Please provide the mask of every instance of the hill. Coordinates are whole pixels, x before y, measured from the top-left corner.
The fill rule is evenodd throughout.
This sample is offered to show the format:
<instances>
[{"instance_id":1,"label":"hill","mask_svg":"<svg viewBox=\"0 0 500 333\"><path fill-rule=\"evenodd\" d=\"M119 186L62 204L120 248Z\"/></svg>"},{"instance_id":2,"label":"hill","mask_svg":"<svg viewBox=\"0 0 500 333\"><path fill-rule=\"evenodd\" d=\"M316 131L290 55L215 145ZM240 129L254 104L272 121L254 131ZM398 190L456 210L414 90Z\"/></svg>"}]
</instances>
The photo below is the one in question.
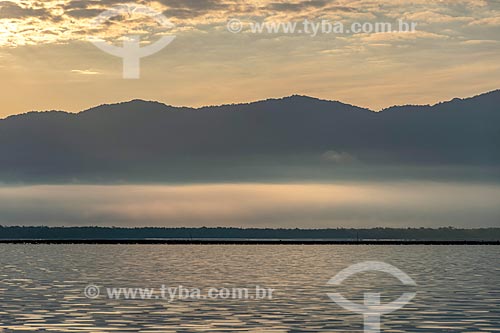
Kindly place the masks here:
<instances>
[{"instance_id":1,"label":"hill","mask_svg":"<svg viewBox=\"0 0 500 333\"><path fill-rule=\"evenodd\" d=\"M159 181L263 178L286 174L298 177L318 172L327 177L334 170L364 168L408 166L421 168L447 166L483 168L496 175L500 161L500 90L465 99L456 99L431 106L397 106L378 112L334 101L329 101L303 96L294 96L251 103L198 108L175 107L159 103L139 100L96 107L76 114L57 111L27 113L0 120L0 182L103 181Z\"/></svg>"}]
</instances>

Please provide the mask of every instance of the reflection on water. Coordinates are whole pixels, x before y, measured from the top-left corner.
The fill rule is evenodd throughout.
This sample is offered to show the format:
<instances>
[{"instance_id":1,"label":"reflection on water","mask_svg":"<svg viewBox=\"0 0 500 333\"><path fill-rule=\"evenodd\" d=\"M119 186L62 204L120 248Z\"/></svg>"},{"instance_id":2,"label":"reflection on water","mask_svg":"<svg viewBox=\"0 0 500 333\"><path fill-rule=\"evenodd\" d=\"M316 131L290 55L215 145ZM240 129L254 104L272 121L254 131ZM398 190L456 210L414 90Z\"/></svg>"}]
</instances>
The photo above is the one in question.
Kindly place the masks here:
<instances>
[{"instance_id":1,"label":"reflection on water","mask_svg":"<svg viewBox=\"0 0 500 333\"><path fill-rule=\"evenodd\" d=\"M446 246L178 246L30 245L0 245L0 327L6 332L54 331L59 332L362 332L362 317L341 308L331 301L325 293L335 290L360 303L366 291L377 291L383 294L383 302L389 302L409 290L418 291L414 301L396 312L382 317L383 332L500 332L500 247ZM164 300L111 300L103 298L92 300L84 297L83 290L90 283L110 287L138 287L183 286L196 288L262 286L276 289L273 300L180 300L170 303ZM418 283L417 287L406 287L390 276L379 273L368 273L350 278L339 288L327 285L327 281L338 272L351 264L367 260L379 260L395 265L411 276Z\"/></svg>"}]
</instances>

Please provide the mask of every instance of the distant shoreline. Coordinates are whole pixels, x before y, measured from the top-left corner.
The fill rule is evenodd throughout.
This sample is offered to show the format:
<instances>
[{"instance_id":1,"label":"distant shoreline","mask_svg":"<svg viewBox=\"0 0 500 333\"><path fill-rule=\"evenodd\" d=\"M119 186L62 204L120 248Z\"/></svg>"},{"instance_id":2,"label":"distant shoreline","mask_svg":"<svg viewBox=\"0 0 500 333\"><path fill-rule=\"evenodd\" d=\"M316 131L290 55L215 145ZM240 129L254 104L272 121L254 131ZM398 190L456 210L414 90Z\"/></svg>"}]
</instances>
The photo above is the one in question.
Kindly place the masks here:
<instances>
[{"instance_id":1,"label":"distant shoreline","mask_svg":"<svg viewBox=\"0 0 500 333\"><path fill-rule=\"evenodd\" d=\"M500 241L430 241L408 240L315 240L311 239L307 240L292 240L288 239L284 240L240 239L142 239L61 239L54 240L44 239L29 239L5 240L0 240L0 244L22 244L45 245L55 245L72 244L77 245L81 244L96 245L100 244L107 245L491 245L500 245Z\"/></svg>"},{"instance_id":2,"label":"distant shoreline","mask_svg":"<svg viewBox=\"0 0 500 333\"><path fill-rule=\"evenodd\" d=\"M347 228L325 229L283 229L261 228L211 227L176 227L138 227L134 228L112 227L57 227L35 226L0 226L0 243L28 243L67 244L71 243L90 244L218 244L344 244L376 244L380 245L411 244L423 245L430 244L460 244L500 244L500 228L455 229L450 227L442 228L377 228L363 229Z\"/></svg>"}]
</instances>

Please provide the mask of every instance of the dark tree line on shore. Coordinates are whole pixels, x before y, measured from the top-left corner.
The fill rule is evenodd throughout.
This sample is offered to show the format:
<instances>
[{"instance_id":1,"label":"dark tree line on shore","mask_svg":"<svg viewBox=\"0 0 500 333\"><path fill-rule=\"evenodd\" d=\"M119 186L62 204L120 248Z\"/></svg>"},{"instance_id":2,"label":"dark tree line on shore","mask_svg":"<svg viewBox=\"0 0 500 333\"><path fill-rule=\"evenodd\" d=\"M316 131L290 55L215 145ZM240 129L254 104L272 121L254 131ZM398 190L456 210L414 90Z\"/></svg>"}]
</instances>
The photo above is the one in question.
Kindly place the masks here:
<instances>
[{"instance_id":1,"label":"dark tree line on shore","mask_svg":"<svg viewBox=\"0 0 500 333\"><path fill-rule=\"evenodd\" d=\"M360 240L433 240L440 241L483 240L487 241L500 240L500 228L459 229L450 227L442 228L383 228L361 229L346 228L328 229L278 229L238 228L223 227L213 228L155 228L151 227L137 228L97 227L54 227L38 226L34 227L12 226L0 226L0 239L20 240L27 239L46 239L50 240L73 239L77 240L82 239L278 239L288 240L293 239Z\"/></svg>"}]
</instances>

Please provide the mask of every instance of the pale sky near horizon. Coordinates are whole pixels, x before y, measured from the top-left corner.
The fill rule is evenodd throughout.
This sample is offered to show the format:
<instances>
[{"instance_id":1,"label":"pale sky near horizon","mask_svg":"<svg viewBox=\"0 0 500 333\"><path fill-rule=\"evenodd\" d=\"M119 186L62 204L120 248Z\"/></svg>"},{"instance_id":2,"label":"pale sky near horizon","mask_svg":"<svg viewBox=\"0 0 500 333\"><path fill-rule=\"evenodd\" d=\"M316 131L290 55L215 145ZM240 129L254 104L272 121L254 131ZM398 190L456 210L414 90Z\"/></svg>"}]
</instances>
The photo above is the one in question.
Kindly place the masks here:
<instances>
[{"instance_id":1,"label":"pale sky near horizon","mask_svg":"<svg viewBox=\"0 0 500 333\"><path fill-rule=\"evenodd\" d=\"M175 105L197 106L243 102L299 94L340 101L377 110L396 104L431 104L456 97L467 97L500 88L500 0L292 0L167 0L138 2L163 13L176 27L169 31L157 31L153 22L143 17L125 17L97 30L91 28L92 19L101 12L123 1L109 0L100 1L88 0L0 1L0 118L32 110L56 110L79 111L96 105L140 98ZM315 22L341 22L347 26L354 22L389 22L396 24L398 19L418 23L416 33L319 34L314 37L301 33L288 34L252 33L249 22L301 22L305 19ZM162 51L141 61L141 78L137 80L123 80L121 59L102 52L87 40L89 35L98 34L114 41L132 31L154 40L162 33L175 34L176 39ZM226 23L230 18L239 18L244 24L242 33L227 32Z\"/></svg>"}]
</instances>

